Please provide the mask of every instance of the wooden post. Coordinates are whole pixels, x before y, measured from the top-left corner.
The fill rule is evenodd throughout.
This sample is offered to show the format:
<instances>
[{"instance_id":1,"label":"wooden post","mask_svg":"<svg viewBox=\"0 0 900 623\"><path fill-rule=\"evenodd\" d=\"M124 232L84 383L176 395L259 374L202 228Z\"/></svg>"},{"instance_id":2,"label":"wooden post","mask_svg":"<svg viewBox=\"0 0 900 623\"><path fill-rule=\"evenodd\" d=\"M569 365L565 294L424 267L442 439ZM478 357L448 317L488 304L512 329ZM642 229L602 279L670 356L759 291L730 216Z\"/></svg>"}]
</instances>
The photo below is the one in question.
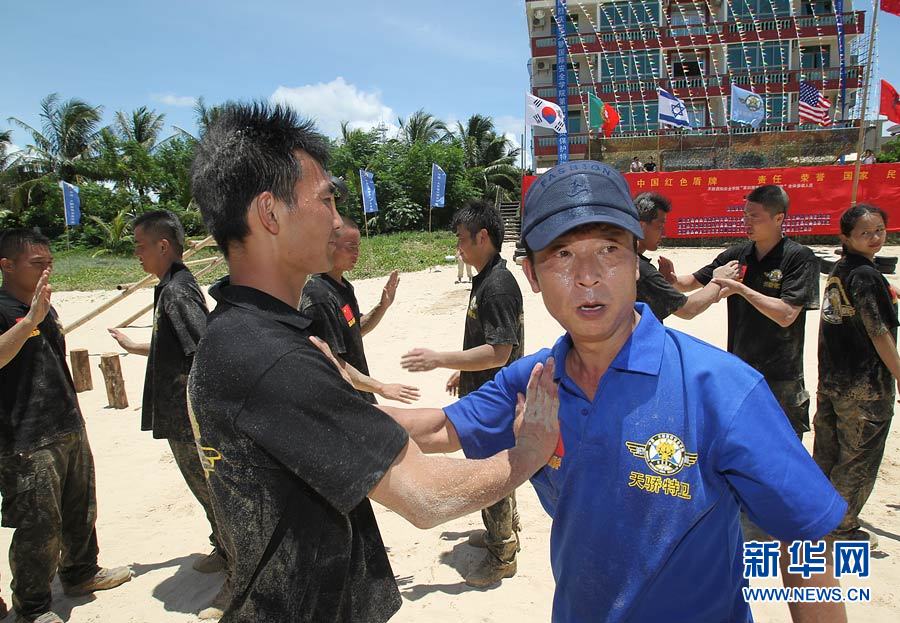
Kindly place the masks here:
<instances>
[{"instance_id":1,"label":"wooden post","mask_svg":"<svg viewBox=\"0 0 900 623\"><path fill-rule=\"evenodd\" d=\"M78 393L93 390L89 358L89 354L87 349L72 349L70 353L71 370L75 387L75 391Z\"/></svg>"},{"instance_id":2,"label":"wooden post","mask_svg":"<svg viewBox=\"0 0 900 623\"><path fill-rule=\"evenodd\" d=\"M115 353L106 353L101 356L100 370L103 374L110 408L123 409L128 407L128 402L125 390L124 381L121 370L119 355Z\"/></svg>"}]
</instances>

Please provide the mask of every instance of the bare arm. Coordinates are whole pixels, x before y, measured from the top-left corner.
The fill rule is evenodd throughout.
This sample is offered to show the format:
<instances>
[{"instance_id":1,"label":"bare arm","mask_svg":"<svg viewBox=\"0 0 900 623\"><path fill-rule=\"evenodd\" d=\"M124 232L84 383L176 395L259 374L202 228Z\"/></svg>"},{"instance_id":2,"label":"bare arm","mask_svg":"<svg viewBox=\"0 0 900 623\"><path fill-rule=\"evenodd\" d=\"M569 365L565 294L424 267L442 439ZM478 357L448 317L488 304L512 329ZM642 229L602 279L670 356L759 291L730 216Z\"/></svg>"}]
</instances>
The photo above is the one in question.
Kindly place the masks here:
<instances>
[{"instance_id":1,"label":"bare arm","mask_svg":"<svg viewBox=\"0 0 900 623\"><path fill-rule=\"evenodd\" d=\"M381 480L370 493L369 497L401 515L417 527L426 529L485 507L497 501L524 482L545 465L555 449L559 434L558 421L558 398L553 376L553 362L551 358L545 366L536 364L529 381L526 402L520 406L516 446L487 459L471 460L425 455L411 439Z\"/></svg>"},{"instance_id":2,"label":"bare arm","mask_svg":"<svg viewBox=\"0 0 900 623\"><path fill-rule=\"evenodd\" d=\"M452 423L441 409L427 408L416 409L392 407L383 405L377 406L386 413L406 430L422 452L430 454L437 453L450 453L462 449L456 429Z\"/></svg>"},{"instance_id":3,"label":"bare arm","mask_svg":"<svg viewBox=\"0 0 900 623\"><path fill-rule=\"evenodd\" d=\"M673 263L667 258L660 256L658 262L660 272L667 281L680 292L690 292L704 286L692 274L679 276L675 272Z\"/></svg>"},{"instance_id":4,"label":"bare arm","mask_svg":"<svg viewBox=\"0 0 900 623\"><path fill-rule=\"evenodd\" d=\"M396 270L391 273L387 282L383 289L381 298L379 302L369 313L362 316L360 320L360 332L364 336L370 332L379 324L385 313L394 300L397 288L399 284L399 274Z\"/></svg>"},{"instance_id":5,"label":"bare arm","mask_svg":"<svg viewBox=\"0 0 900 623\"><path fill-rule=\"evenodd\" d=\"M691 319L703 312L710 306L718 300L722 287L713 281L692 294L688 298L685 304L678 310L673 313L680 318L687 319ZM737 261L732 261L727 264L716 268L713 272L714 277L736 279L739 275L739 265Z\"/></svg>"},{"instance_id":6,"label":"bare arm","mask_svg":"<svg viewBox=\"0 0 900 623\"><path fill-rule=\"evenodd\" d=\"M510 344L491 345L487 344L462 351L438 352L427 349L415 349L402 356L401 363L403 368L412 372L429 371L439 367L465 371L478 371L501 367L507 363L514 347Z\"/></svg>"},{"instance_id":7,"label":"bare arm","mask_svg":"<svg viewBox=\"0 0 900 623\"><path fill-rule=\"evenodd\" d=\"M418 388L401 384L390 384L382 382L363 373L350 364L340 358L336 358L339 365L345 369L350 379L351 385L356 389L360 391L374 393L391 400L396 400L408 404L419 399L420 393Z\"/></svg>"},{"instance_id":8,"label":"bare arm","mask_svg":"<svg viewBox=\"0 0 900 623\"><path fill-rule=\"evenodd\" d=\"M802 311L801 307L790 304L779 298L767 296L750 288L742 283L731 279L721 279L715 278L714 282L722 286L722 297L740 295L762 314L780 326L785 328L792 325Z\"/></svg>"},{"instance_id":9,"label":"bare arm","mask_svg":"<svg viewBox=\"0 0 900 623\"><path fill-rule=\"evenodd\" d=\"M150 350L150 343L138 343L133 340L117 329L111 328L107 330L113 338L119 343L119 345L129 353L137 355L149 356Z\"/></svg>"},{"instance_id":10,"label":"bare arm","mask_svg":"<svg viewBox=\"0 0 900 623\"><path fill-rule=\"evenodd\" d=\"M897 381L898 387L898 391L900 391L900 357L898 354L896 344L890 332L886 332L878 336L871 338L877 353L886 366Z\"/></svg>"},{"instance_id":11,"label":"bare arm","mask_svg":"<svg viewBox=\"0 0 900 623\"><path fill-rule=\"evenodd\" d=\"M37 283L29 310L25 317L19 322L0 335L0 368L4 367L13 360L38 326L43 321L50 309L51 288L49 284L49 270L45 270Z\"/></svg>"}]
</instances>

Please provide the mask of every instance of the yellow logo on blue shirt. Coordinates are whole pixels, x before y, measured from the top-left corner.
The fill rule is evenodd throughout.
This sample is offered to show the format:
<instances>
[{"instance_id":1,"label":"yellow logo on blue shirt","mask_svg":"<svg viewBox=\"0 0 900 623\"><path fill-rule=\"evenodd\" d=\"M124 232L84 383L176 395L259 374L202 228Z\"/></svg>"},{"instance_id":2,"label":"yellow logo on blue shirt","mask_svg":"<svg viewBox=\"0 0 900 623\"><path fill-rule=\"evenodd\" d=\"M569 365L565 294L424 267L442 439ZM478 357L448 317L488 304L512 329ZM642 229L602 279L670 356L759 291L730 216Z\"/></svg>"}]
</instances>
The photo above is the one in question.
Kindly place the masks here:
<instances>
[{"instance_id":1,"label":"yellow logo on blue shirt","mask_svg":"<svg viewBox=\"0 0 900 623\"><path fill-rule=\"evenodd\" d=\"M699 456L695 453L687 452L685 444L676 435L669 433L656 433L644 444L628 441L624 442L628 449L635 457L644 459L651 470L661 475L668 476L676 474L686 467L693 466L697 461Z\"/></svg>"}]
</instances>

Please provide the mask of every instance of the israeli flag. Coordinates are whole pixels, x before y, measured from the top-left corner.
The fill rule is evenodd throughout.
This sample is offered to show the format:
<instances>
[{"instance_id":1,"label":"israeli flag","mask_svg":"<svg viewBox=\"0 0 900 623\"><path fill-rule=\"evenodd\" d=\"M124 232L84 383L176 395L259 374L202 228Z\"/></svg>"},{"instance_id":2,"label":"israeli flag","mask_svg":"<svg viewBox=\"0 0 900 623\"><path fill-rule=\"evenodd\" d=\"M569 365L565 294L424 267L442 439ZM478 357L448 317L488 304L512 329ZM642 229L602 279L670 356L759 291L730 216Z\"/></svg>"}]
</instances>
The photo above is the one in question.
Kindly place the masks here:
<instances>
[{"instance_id":1,"label":"israeli flag","mask_svg":"<svg viewBox=\"0 0 900 623\"><path fill-rule=\"evenodd\" d=\"M374 174L363 169L359 170L361 185L364 214L378 213L378 209L374 179Z\"/></svg>"},{"instance_id":2,"label":"israeli flag","mask_svg":"<svg viewBox=\"0 0 900 623\"><path fill-rule=\"evenodd\" d=\"M688 128L691 127L688 115L686 104L680 99L663 89L658 89L658 121L660 125L665 125Z\"/></svg>"},{"instance_id":3,"label":"israeli flag","mask_svg":"<svg viewBox=\"0 0 900 623\"><path fill-rule=\"evenodd\" d=\"M732 85L731 88L731 121L748 125L755 129L759 127L764 121L766 116L765 101L760 95L756 94L751 91Z\"/></svg>"},{"instance_id":4,"label":"israeli flag","mask_svg":"<svg viewBox=\"0 0 900 623\"><path fill-rule=\"evenodd\" d=\"M59 184L62 191L66 226L72 226L80 224L81 217L79 187L60 180Z\"/></svg>"},{"instance_id":5,"label":"israeli flag","mask_svg":"<svg viewBox=\"0 0 900 623\"><path fill-rule=\"evenodd\" d=\"M437 164L433 163L432 167L431 190L430 206L434 208L443 208L445 204L446 174Z\"/></svg>"}]
</instances>

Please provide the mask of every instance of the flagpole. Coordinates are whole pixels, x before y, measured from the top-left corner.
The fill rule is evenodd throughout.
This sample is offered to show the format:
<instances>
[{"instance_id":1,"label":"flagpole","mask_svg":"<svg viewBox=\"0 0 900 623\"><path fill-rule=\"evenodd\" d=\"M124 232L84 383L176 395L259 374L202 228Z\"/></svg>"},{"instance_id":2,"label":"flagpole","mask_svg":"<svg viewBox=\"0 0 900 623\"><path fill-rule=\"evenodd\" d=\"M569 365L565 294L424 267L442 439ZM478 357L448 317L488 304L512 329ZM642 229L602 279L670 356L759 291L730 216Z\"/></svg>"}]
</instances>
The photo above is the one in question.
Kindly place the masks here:
<instances>
[{"instance_id":1,"label":"flagpole","mask_svg":"<svg viewBox=\"0 0 900 623\"><path fill-rule=\"evenodd\" d=\"M873 16L867 56L867 63L863 86L863 99L861 104L860 123L857 144L856 160L855 164L851 197L851 203L850 207L855 207L857 200L862 156L865 140L865 119L867 104L873 61L873 56L877 25L877 21L879 9L879 0L873 0Z\"/></svg>"}]
</instances>

